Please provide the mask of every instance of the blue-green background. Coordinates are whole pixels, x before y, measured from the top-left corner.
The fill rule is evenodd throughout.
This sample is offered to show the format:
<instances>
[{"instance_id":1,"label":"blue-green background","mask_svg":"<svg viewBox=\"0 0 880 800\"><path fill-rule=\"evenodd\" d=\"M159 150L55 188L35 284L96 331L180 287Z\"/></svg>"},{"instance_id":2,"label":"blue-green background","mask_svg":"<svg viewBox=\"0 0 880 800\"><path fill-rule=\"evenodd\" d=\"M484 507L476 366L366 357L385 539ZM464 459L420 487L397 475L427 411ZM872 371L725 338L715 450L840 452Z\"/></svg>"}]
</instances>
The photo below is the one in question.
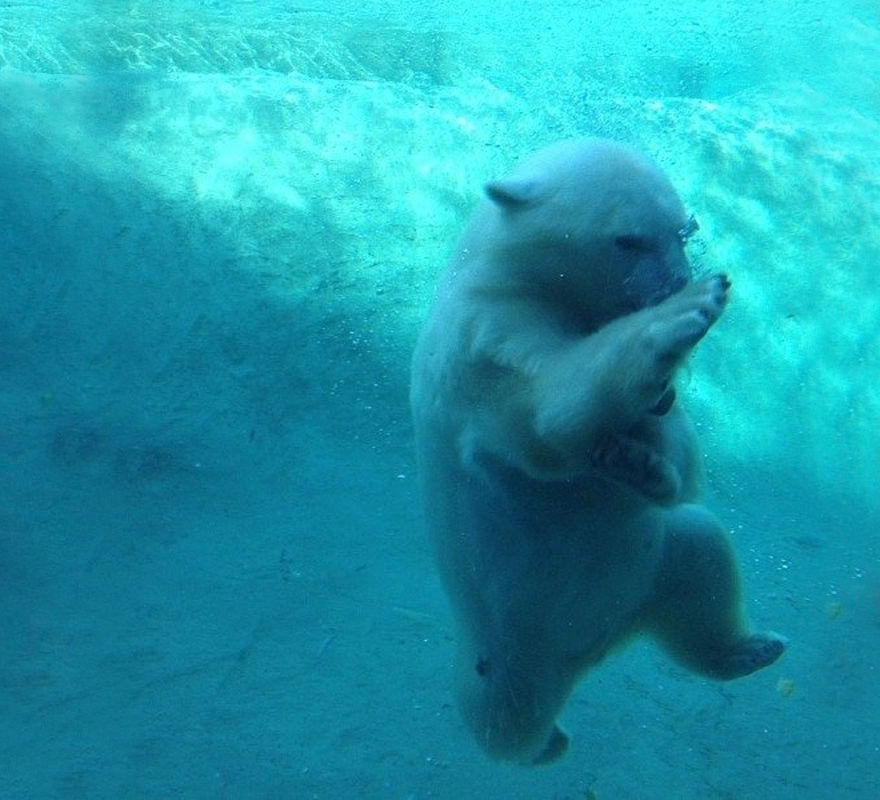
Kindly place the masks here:
<instances>
[{"instance_id":1,"label":"blue-green background","mask_svg":"<svg viewBox=\"0 0 880 800\"><path fill-rule=\"evenodd\" d=\"M497 2L47 2L0 2L0 798L526 798L624 800L878 800L880 778L880 8L866 2ZM741 557L753 620L788 635L791 649L780 664L740 682L718 685L687 674L644 642L613 658L583 682L563 716L574 742L566 760L540 771L487 763L451 708L451 623L421 532L406 398L409 355L437 276L485 182L531 151L558 138L594 133L636 143L661 163L702 225L693 251L701 270L727 270L735 284L732 305L687 369L682 394L700 429L707 458L710 503L729 527Z\"/></svg>"}]
</instances>

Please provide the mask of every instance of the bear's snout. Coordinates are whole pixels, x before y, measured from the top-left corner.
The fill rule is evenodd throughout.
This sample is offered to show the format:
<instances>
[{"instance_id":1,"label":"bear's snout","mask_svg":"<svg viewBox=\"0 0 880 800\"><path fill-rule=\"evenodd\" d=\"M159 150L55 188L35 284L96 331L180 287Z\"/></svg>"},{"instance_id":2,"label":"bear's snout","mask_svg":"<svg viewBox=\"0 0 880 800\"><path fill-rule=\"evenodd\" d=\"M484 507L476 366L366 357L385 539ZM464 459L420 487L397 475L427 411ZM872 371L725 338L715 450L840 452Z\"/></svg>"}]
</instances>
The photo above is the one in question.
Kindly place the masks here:
<instances>
[{"instance_id":1,"label":"bear's snout","mask_svg":"<svg viewBox=\"0 0 880 800\"><path fill-rule=\"evenodd\" d=\"M656 305L685 287L691 278L691 271L689 263L682 253L669 253L663 254L651 252L642 256L630 274L624 281L625 291L631 307L635 310Z\"/></svg>"}]
</instances>

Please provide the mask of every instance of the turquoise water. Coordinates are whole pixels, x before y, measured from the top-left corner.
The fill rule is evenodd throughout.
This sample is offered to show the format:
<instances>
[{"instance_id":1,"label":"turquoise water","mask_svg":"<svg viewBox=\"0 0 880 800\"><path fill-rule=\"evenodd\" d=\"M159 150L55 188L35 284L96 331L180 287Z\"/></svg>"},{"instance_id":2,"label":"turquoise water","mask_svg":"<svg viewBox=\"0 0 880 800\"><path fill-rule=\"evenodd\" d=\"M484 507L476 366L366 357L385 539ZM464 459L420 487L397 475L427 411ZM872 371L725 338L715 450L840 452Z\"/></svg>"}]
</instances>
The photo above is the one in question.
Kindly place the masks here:
<instances>
[{"instance_id":1,"label":"turquoise water","mask_svg":"<svg viewBox=\"0 0 880 800\"><path fill-rule=\"evenodd\" d=\"M552 798L877 800L880 796L880 224L880 13L875 3L693 3L660 3L440 3L416 10L407 3L154 2L0 3L0 496L0 766L1 798ZM645 642L615 656L581 684L562 718L573 739L566 759L545 769L490 764L471 741L452 706L451 620L423 537L406 396L410 353L438 276L484 184L541 145L569 136L594 134L632 141L659 161L702 226L694 247L701 270L730 272L735 294L720 326L697 350L681 388L706 452L710 504L729 527L740 555L753 621L790 637L782 662L743 681L718 686L686 673Z\"/></svg>"}]
</instances>

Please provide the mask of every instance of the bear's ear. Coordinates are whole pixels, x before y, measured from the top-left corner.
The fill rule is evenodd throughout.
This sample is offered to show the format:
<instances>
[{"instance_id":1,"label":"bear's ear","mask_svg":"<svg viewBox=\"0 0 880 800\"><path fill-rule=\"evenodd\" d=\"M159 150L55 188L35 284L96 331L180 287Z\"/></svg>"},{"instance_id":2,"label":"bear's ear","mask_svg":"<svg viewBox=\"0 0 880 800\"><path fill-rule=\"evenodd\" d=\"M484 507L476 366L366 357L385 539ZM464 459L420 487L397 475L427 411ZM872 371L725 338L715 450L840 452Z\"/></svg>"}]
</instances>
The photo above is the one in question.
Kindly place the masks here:
<instances>
[{"instance_id":1,"label":"bear's ear","mask_svg":"<svg viewBox=\"0 0 880 800\"><path fill-rule=\"evenodd\" d=\"M514 210L532 205L538 201L542 193L540 183L534 180L507 178L486 183L485 190L487 195L494 203L507 210Z\"/></svg>"}]
</instances>

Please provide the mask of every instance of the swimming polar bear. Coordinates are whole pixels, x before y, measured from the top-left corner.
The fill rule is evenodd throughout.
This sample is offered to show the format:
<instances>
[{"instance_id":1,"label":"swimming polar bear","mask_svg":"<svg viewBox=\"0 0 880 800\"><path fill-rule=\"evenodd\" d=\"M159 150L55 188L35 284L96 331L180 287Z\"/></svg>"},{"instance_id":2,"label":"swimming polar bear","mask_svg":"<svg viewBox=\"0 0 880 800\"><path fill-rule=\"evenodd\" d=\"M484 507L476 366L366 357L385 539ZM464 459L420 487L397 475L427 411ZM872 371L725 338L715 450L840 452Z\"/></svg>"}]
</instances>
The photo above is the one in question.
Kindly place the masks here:
<instances>
[{"instance_id":1,"label":"swimming polar bear","mask_svg":"<svg viewBox=\"0 0 880 800\"><path fill-rule=\"evenodd\" d=\"M448 270L414 356L411 392L422 493L437 563L453 608L457 631L457 700L464 719L491 757L541 764L563 755L569 739L555 721L576 681L613 649L638 633L650 634L681 663L699 674L723 680L744 676L774 662L785 649L781 636L751 632L744 622L737 565L724 528L708 510L697 504L702 475L695 433L674 392L675 372L723 313L731 284L724 274L693 281L683 247L693 228L674 189L652 161L629 147L605 139L564 141L539 152L504 179L490 182Z\"/></svg>"}]
</instances>

